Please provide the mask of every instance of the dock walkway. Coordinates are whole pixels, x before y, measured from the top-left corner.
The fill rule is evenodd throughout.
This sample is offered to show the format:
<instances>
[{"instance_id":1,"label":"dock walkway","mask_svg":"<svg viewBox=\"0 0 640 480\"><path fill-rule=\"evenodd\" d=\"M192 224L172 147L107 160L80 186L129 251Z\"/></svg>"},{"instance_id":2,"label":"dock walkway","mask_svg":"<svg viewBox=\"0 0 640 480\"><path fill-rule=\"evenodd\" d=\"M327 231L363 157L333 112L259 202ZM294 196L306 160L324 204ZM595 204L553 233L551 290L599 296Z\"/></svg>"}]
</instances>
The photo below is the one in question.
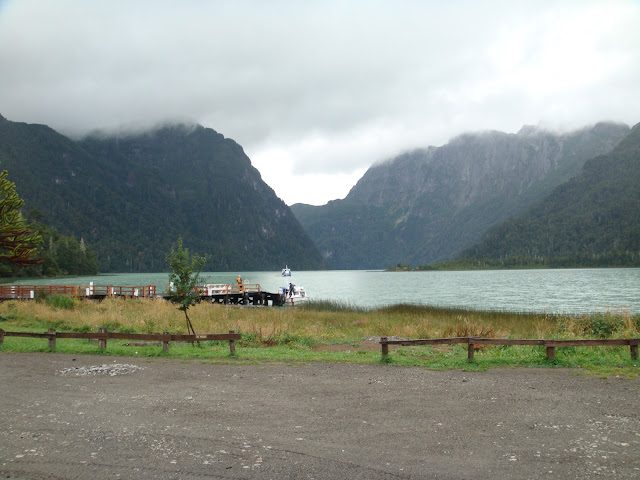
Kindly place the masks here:
<instances>
[{"instance_id":1,"label":"dock walkway","mask_svg":"<svg viewBox=\"0 0 640 480\"><path fill-rule=\"evenodd\" d=\"M60 295L80 298L101 300L111 296L119 296L129 298L170 298L170 285L165 286L165 292L160 293L155 285L133 286L93 285L92 281L89 285L0 285L0 301L16 299L23 300L29 300L38 297L53 295ZM203 301L214 303L240 305L280 306L284 304L284 296L280 293L263 291L259 284L244 284L240 285L226 284L196 286L195 293Z\"/></svg>"}]
</instances>

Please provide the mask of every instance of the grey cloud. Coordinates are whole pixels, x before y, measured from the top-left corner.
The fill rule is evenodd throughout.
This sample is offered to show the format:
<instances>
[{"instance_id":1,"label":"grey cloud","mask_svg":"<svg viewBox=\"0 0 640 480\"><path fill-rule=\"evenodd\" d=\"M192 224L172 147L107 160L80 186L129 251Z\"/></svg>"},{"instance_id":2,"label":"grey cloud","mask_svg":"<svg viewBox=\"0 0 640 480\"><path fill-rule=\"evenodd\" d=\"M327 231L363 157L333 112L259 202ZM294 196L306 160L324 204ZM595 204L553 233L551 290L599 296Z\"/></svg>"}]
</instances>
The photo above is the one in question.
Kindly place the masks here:
<instances>
[{"instance_id":1,"label":"grey cloud","mask_svg":"<svg viewBox=\"0 0 640 480\"><path fill-rule=\"evenodd\" d=\"M601 2L584 0L503 2L450 1L347 2L247 1L117 1L107 2L13 0L0 5L0 113L11 120L45 123L65 133L80 134L90 130L124 124L151 125L173 118L193 120L231 137L256 156L272 147L288 151L295 171L313 173L352 172L408 148L437 145L466 130L491 129L517 131L522 124L545 122L576 127L605 119L634 123L640 120L640 98L636 93L640 78L640 5L632 0Z\"/></svg>"}]
</instances>

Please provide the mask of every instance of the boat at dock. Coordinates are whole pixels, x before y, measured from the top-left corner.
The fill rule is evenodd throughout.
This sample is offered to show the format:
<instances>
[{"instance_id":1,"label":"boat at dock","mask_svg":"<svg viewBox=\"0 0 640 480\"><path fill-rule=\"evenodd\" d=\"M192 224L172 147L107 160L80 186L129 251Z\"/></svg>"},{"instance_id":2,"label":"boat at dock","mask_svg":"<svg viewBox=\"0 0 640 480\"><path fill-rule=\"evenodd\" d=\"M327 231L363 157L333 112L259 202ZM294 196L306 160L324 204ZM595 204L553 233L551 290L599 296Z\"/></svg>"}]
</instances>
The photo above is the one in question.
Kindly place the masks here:
<instances>
[{"instance_id":1,"label":"boat at dock","mask_svg":"<svg viewBox=\"0 0 640 480\"><path fill-rule=\"evenodd\" d=\"M282 289L282 295L284 300L283 305L287 305L291 306L308 301L309 298L305 289L302 285L297 285L293 283L291 269L287 266L280 272L284 282Z\"/></svg>"}]
</instances>

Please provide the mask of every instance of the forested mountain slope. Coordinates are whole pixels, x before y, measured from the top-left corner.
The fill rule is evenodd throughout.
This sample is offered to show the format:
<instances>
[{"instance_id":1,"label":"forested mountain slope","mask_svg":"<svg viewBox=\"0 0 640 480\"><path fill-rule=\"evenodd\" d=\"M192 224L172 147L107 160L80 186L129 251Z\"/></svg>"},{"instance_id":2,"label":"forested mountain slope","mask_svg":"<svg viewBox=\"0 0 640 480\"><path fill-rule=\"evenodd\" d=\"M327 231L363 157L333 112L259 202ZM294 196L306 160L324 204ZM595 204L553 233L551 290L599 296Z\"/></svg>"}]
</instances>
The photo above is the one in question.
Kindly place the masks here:
<instances>
[{"instance_id":1,"label":"forested mountain slope","mask_svg":"<svg viewBox=\"0 0 640 480\"><path fill-rule=\"evenodd\" d=\"M320 207L298 204L291 208L327 261L333 268L383 268L400 263L417 265L426 264L453 258L466 248L478 242L488 228L520 212L577 173L588 159L610 151L629 133L629 127L621 124L602 123L570 133L558 134L525 126L516 134L488 132L461 135L442 147L431 147L408 152L370 168L343 200L337 200Z\"/></svg>"},{"instance_id":2,"label":"forested mountain slope","mask_svg":"<svg viewBox=\"0 0 640 480\"><path fill-rule=\"evenodd\" d=\"M82 238L94 247L101 272L129 272L166 271L165 256L180 234L186 247L197 253L212 255L206 270L280 270L286 262L298 269L322 268L323 262L321 256L290 210L262 180L260 175L238 144L211 129L196 125L170 125L143 134L111 136L96 134L75 142L45 126L12 122L0 117L0 168L7 169L25 203L25 210L37 209L43 216L43 222L56 228L62 233Z\"/></svg>"},{"instance_id":3,"label":"forested mountain slope","mask_svg":"<svg viewBox=\"0 0 640 480\"><path fill-rule=\"evenodd\" d=\"M630 133L611 153L588 160L578 175L557 188L548 196L519 215L490 230L480 243L463 252L461 259L494 259L505 265L586 266L608 266L615 265L640 266L640 123Z\"/></svg>"}]
</instances>

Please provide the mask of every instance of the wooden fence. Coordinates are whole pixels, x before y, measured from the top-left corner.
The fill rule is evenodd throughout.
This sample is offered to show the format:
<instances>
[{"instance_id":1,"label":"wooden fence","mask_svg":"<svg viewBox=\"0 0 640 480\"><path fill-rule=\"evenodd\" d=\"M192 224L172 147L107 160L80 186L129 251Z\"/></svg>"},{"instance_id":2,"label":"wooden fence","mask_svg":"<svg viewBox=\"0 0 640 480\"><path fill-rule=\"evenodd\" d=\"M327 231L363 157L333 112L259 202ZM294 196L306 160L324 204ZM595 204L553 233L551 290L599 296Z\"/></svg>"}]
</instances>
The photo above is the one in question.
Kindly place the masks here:
<instances>
[{"instance_id":1,"label":"wooden fence","mask_svg":"<svg viewBox=\"0 0 640 480\"><path fill-rule=\"evenodd\" d=\"M638 346L640 343L640 338L630 339L593 339L571 340L535 339L480 338L478 337L462 337L427 339L405 340L389 340L388 337L382 337L380 341L382 354L383 358L389 356L389 345L401 345L405 346L426 345L459 344L468 344L468 361L474 360L474 353L477 348L486 345L537 345L546 347L546 355L549 360L555 360L555 347L596 346L630 346L631 359L638 360Z\"/></svg>"},{"instance_id":2,"label":"wooden fence","mask_svg":"<svg viewBox=\"0 0 640 480\"><path fill-rule=\"evenodd\" d=\"M4 338L9 336L18 337L45 338L49 340L49 349L55 349L57 339L66 339L70 338L79 339L91 339L98 340L99 349L107 349L107 339L113 339L139 341L153 341L162 342L165 351L169 351L169 343L172 341L190 342L209 341L229 341L231 355L235 355L235 341L241 339L241 335L232 331L226 334L175 335L172 335L167 332L160 334L141 334L108 332L105 328L96 333L58 332L54 329L50 329L48 333L18 332L7 332L0 329L0 345L2 345Z\"/></svg>"},{"instance_id":3,"label":"wooden fence","mask_svg":"<svg viewBox=\"0 0 640 480\"><path fill-rule=\"evenodd\" d=\"M468 360L473 361L475 350L485 345L532 345L545 347L548 360L555 360L555 348L560 347L592 346L629 346L631 359L638 360L638 348L640 344L640 338L628 339L591 339L569 340L541 339L523 339L460 337L428 339L411 339L392 340L382 336L380 340L382 357L389 357L389 345L415 346L420 345L440 345L467 344ZM226 334L173 335L166 332L162 334L143 334L108 332L105 328L96 333L57 332L54 328L45 333L21 332L6 332L0 328L0 346L8 336L18 337L45 338L49 340L49 349L54 349L58 338L92 339L98 340L100 349L107 349L107 339L162 342L164 350L168 351L170 342L229 341L231 355L235 355L235 340L241 340L241 335L232 331Z\"/></svg>"}]
</instances>

